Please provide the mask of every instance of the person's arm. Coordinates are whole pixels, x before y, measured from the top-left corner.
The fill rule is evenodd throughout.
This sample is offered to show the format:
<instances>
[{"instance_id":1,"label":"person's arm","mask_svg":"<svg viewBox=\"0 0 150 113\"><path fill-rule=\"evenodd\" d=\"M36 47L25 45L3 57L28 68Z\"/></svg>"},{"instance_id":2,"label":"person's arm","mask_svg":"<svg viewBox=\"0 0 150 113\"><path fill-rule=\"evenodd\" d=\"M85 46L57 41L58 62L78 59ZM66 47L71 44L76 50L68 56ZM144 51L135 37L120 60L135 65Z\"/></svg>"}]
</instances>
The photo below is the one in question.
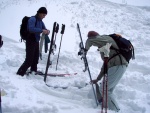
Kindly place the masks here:
<instances>
[{"instance_id":1,"label":"person's arm","mask_svg":"<svg viewBox=\"0 0 150 113\"><path fill-rule=\"evenodd\" d=\"M101 68L100 72L97 78L98 81L101 80L101 79L104 75L104 64Z\"/></svg>"},{"instance_id":2,"label":"person's arm","mask_svg":"<svg viewBox=\"0 0 150 113\"><path fill-rule=\"evenodd\" d=\"M97 79L92 80L91 83L96 84L100 79L101 81L101 79L104 75L104 67L103 65L98 76L97 75Z\"/></svg>"},{"instance_id":3,"label":"person's arm","mask_svg":"<svg viewBox=\"0 0 150 113\"><path fill-rule=\"evenodd\" d=\"M43 29L42 28L38 28L34 25L36 25L36 22L39 20L35 20L37 19L35 17L31 17L28 21L28 28L29 32L34 33L42 33L43 31Z\"/></svg>"},{"instance_id":4,"label":"person's arm","mask_svg":"<svg viewBox=\"0 0 150 113\"><path fill-rule=\"evenodd\" d=\"M104 63L98 76L97 79L90 81L95 84L96 83L100 80L101 80L101 79L104 75L105 74L104 69L104 68L107 69L105 66L107 66L109 56L110 50L110 48L112 44L111 43L107 43L106 45L100 48L99 49L100 52L104 53ZM105 71L106 71L106 70L105 69Z\"/></svg>"},{"instance_id":5,"label":"person's arm","mask_svg":"<svg viewBox=\"0 0 150 113\"><path fill-rule=\"evenodd\" d=\"M43 33L49 35L50 31L51 30L46 29L44 22L42 20L42 25Z\"/></svg>"}]
</instances>

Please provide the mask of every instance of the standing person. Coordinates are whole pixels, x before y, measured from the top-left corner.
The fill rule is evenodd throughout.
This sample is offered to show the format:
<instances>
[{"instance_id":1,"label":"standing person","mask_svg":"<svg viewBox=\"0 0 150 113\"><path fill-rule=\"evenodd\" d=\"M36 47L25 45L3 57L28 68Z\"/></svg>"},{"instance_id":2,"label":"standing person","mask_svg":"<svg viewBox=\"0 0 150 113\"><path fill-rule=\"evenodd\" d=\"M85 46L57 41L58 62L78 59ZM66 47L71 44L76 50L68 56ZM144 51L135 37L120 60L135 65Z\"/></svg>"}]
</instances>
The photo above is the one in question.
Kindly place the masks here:
<instances>
[{"instance_id":1,"label":"standing person","mask_svg":"<svg viewBox=\"0 0 150 113\"><path fill-rule=\"evenodd\" d=\"M37 12L38 13L34 16L30 17L29 21L28 19L28 24L27 28L29 32L28 36L26 40L26 57L24 62L19 69L18 68L17 75L25 76L24 75L29 67L31 67L30 70L36 72L37 70L37 66L39 58L39 45L40 35L41 33L46 34L48 35L50 32L51 31L47 30L42 20L47 14L47 9L45 7L41 7Z\"/></svg>"},{"instance_id":2,"label":"standing person","mask_svg":"<svg viewBox=\"0 0 150 113\"><path fill-rule=\"evenodd\" d=\"M121 79L124 73L125 72L128 65L128 63L124 57L120 54L115 56L113 55L117 54L117 51L112 49L109 49L109 58L107 59L110 59L107 64L108 68L108 99L107 101L108 105L108 109L114 110L115 111L119 111L120 109L114 97L113 92L120 79ZM87 52L89 50L91 46L95 46L99 48L104 47L107 43L111 44L113 48L119 49L115 41L108 35L99 35L97 32L93 31L89 31L88 34L88 39L86 41L85 48ZM91 83L96 84L96 86L98 86L97 82L101 80L104 75L104 65L103 65L97 78L97 79L91 81ZM99 97L97 94L98 101L101 102L102 102L102 95L103 85L100 85L99 92L100 90ZM100 52L101 57L104 62L104 53L102 52Z\"/></svg>"}]
</instances>

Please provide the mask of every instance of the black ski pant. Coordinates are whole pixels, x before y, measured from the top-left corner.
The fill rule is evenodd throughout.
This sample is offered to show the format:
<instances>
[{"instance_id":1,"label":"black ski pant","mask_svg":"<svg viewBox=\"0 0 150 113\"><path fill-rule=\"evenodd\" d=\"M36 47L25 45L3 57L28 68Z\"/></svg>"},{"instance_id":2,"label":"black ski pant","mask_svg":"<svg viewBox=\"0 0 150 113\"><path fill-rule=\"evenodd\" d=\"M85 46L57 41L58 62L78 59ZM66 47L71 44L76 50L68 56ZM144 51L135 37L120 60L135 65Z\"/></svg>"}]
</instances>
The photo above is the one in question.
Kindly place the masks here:
<instances>
[{"instance_id":1,"label":"black ski pant","mask_svg":"<svg viewBox=\"0 0 150 113\"><path fill-rule=\"evenodd\" d=\"M23 76L26 72L29 67L32 67L30 69L31 71L35 71L36 73L37 69L37 66L39 58L39 42L34 41L29 39L30 40L26 40L26 57L24 62L18 70L17 74Z\"/></svg>"}]
</instances>

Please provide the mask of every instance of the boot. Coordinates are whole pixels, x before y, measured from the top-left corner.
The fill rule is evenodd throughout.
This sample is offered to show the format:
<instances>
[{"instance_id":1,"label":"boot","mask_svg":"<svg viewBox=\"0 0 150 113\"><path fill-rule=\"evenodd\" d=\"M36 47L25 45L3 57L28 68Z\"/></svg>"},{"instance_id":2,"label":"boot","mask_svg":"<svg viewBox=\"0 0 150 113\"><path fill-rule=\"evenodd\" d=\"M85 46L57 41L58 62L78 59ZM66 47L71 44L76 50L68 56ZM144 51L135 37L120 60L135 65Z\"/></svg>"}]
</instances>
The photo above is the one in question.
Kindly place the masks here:
<instances>
[{"instance_id":1,"label":"boot","mask_svg":"<svg viewBox=\"0 0 150 113\"><path fill-rule=\"evenodd\" d=\"M23 69L19 68L16 74L22 76L24 76L25 72Z\"/></svg>"}]
</instances>

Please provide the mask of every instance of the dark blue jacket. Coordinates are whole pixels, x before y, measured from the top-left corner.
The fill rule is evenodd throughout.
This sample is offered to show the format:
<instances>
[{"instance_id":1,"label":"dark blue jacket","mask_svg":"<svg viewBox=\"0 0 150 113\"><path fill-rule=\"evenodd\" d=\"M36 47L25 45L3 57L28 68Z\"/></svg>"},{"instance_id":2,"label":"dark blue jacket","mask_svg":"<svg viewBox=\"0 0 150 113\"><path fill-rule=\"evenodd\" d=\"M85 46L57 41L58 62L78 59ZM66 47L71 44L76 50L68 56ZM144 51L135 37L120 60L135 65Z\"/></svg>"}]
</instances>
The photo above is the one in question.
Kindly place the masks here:
<instances>
[{"instance_id":1,"label":"dark blue jacket","mask_svg":"<svg viewBox=\"0 0 150 113\"><path fill-rule=\"evenodd\" d=\"M35 33L35 37L37 42L39 42L40 38L40 33L42 33L42 30L45 29L46 29L46 28L42 20L36 16L32 16L28 21L28 28L29 32L34 33ZM36 26L35 27L35 25L36 25Z\"/></svg>"}]
</instances>

